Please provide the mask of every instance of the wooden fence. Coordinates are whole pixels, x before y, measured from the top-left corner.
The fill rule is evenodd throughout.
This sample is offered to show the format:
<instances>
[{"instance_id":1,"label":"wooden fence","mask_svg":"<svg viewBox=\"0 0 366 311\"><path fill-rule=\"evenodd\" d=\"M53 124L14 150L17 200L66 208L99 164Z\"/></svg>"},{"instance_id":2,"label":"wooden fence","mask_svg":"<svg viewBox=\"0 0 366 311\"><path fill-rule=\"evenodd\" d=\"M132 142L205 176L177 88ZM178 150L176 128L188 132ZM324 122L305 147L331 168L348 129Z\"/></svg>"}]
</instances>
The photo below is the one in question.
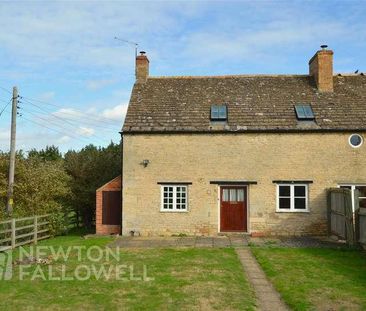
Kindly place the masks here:
<instances>
[{"instance_id":1,"label":"wooden fence","mask_svg":"<svg viewBox=\"0 0 366 311\"><path fill-rule=\"evenodd\" d=\"M362 245L365 250L366 248L366 208L360 208L358 211L356 219L356 233L358 242Z\"/></svg>"},{"instance_id":2,"label":"wooden fence","mask_svg":"<svg viewBox=\"0 0 366 311\"><path fill-rule=\"evenodd\" d=\"M328 194L328 235L335 235L340 238L347 241L348 244L353 245L355 242L355 236L354 217L352 207L352 195L351 190L347 189L339 188L330 188Z\"/></svg>"},{"instance_id":3,"label":"wooden fence","mask_svg":"<svg viewBox=\"0 0 366 311\"><path fill-rule=\"evenodd\" d=\"M50 223L48 219L49 215L39 215L41 216L36 216L20 218L15 218L3 221L0 222L0 251L11 249L23 245L31 243L36 243L40 240L42 240L50 237L50 229L49 225Z\"/></svg>"}]
</instances>

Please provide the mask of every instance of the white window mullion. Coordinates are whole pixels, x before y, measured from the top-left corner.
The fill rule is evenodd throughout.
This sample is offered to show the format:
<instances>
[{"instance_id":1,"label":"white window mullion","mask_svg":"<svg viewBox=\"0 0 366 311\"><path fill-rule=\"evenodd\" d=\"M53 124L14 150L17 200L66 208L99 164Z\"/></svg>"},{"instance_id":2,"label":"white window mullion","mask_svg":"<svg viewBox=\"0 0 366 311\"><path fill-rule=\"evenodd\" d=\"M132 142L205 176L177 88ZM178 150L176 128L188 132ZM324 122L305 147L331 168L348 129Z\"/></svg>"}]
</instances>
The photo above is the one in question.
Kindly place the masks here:
<instances>
[{"instance_id":1,"label":"white window mullion","mask_svg":"<svg viewBox=\"0 0 366 311\"><path fill-rule=\"evenodd\" d=\"M175 185L173 188L173 210L176 210L176 194L177 188Z\"/></svg>"},{"instance_id":2,"label":"white window mullion","mask_svg":"<svg viewBox=\"0 0 366 311\"><path fill-rule=\"evenodd\" d=\"M291 202L290 207L290 211L294 211L295 209L295 200L294 185L290 185L290 195L291 199L290 200Z\"/></svg>"}]
</instances>

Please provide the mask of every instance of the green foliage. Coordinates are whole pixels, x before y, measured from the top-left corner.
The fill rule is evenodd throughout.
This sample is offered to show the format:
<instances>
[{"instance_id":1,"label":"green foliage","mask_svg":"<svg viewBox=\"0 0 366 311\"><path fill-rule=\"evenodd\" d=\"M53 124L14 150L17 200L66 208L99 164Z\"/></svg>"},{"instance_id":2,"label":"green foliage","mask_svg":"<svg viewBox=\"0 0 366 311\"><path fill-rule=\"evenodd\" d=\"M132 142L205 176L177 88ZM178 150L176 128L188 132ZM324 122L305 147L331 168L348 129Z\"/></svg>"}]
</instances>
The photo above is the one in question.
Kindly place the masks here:
<instances>
[{"instance_id":1,"label":"green foliage","mask_svg":"<svg viewBox=\"0 0 366 311\"><path fill-rule=\"evenodd\" d=\"M71 184L71 192L72 194L70 204L75 212L82 217L85 226L90 227L95 216L95 211L96 189L117 176L121 174L121 154L120 145L112 143L105 148L99 148L92 145L88 145L78 152L74 151L70 151L65 154L65 165L67 173L72 177Z\"/></svg>"},{"instance_id":2,"label":"green foliage","mask_svg":"<svg viewBox=\"0 0 366 311\"><path fill-rule=\"evenodd\" d=\"M64 165L63 160L51 161L45 161L37 157L26 158L21 154L17 154L16 161L16 165L14 191L14 209L13 216L26 216L46 214L61 210L63 207L67 197L71 195L70 188L70 183L71 179L64 170ZM9 164L8 155L4 153L0 155L0 194L2 206L5 207L7 191L7 173ZM3 217L6 215L0 215Z\"/></svg>"},{"instance_id":3,"label":"green foliage","mask_svg":"<svg viewBox=\"0 0 366 311\"><path fill-rule=\"evenodd\" d=\"M68 232L69 224L68 219L69 218L65 217L65 214L61 207L61 209L56 207L54 211L52 212L48 218L49 222L50 222L49 226L50 230L50 235L54 236L59 235L63 235L67 233Z\"/></svg>"},{"instance_id":4,"label":"green foliage","mask_svg":"<svg viewBox=\"0 0 366 311\"><path fill-rule=\"evenodd\" d=\"M62 159L62 155L57 146L51 145L53 146L46 146L46 148L41 150L31 149L28 153L28 157L31 158L36 158L40 159L44 161L55 161L60 160Z\"/></svg>"},{"instance_id":5,"label":"green foliage","mask_svg":"<svg viewBox=\"0 0 366 311\"><path fill-rule=\"evenodd\" d=\"M13 217L47 214L52 214L52 229L54 234L62 234L68 228L67 217L62 216L70 214L70 210L83 220L84 225L90 228L95 216L95 190L121 173L121 154L120 145L112 143L104 148L89 145L79 151L68 151L63 158L58 148L54 146L48 146L42 150L29 150L27 158L22 151L17 152L14 191L14 208ZM9 153L0 153L0 219L10 216L4 213L7 194L7 184L9 164Z\"/></svg>"}]
</instances>

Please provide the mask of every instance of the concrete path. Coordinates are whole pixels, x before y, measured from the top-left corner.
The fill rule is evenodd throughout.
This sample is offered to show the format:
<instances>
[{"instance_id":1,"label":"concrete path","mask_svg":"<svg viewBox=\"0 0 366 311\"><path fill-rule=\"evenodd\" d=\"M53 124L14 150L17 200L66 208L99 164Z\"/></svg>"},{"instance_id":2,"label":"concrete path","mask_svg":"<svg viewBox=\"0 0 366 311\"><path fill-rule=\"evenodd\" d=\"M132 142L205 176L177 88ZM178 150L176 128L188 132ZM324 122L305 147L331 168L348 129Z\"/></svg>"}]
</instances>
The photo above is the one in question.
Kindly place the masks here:
<instances>
[{"instance_id":1,"label":"concrete path","mask_svg":"<svg viewBox=\"0 0 366 311\"><path fill-rule=\"evenodd\" d=\"M240 247L247 246L248 244L247 236L241 235L233 236L220 236L212 237L198 236L176 237L120 237L116 238L113 242L108 245L110 247L131 248L149 248L192 247L197 248L206 247L211 248L234 247Z\"/></svg>"},{"instance_id":2,"label":"concrete path","mask_svg":"<svg viewBox=\"0 0 366 311\"><path fill-rule=\"evenodd\" d=\"M237 248L236 251L246 273L249 281L254 289L257 298L258 306L258 310L265 311L275 311L289 310L289 309L282 300L278 292L274 289L273 285L269 282L261 268L252 254L249 248Z\"/></svg>"}]
</instances>

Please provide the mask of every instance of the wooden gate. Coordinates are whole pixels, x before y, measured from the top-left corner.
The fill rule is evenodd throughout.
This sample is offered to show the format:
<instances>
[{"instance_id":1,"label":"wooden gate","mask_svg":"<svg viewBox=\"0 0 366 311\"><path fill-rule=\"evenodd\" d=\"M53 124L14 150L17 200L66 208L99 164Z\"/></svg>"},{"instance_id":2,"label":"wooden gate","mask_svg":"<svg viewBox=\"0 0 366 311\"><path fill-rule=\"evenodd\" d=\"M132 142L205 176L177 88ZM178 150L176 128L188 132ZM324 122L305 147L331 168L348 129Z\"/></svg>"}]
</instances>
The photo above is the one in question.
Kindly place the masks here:
<instances>
[{"instance_id":1,"label":"wooden gate","mask_svg":"<svg viewBox=\"0 0 366 311\"><path fill-rule=\"evenodd\" d=\"M347 240L347 243L353 245L355 242L354 217L352 207L352 195L351 190L347 189L337 188L330 188L328 194L328 231L329 235L335 235L342 239Z\"/></svg>"},{"instance_id":2,"label":"wooden gate","mask_svg":"<svg viewBox=\"0 0 366 311\"><path fill-rule=\"evenodd\" d=\"M356 234L357 240L365 250L366 248L366 208L359 208L359 209L356 213L355 217L356 221Z\"/></svg>"}]
</instances>

